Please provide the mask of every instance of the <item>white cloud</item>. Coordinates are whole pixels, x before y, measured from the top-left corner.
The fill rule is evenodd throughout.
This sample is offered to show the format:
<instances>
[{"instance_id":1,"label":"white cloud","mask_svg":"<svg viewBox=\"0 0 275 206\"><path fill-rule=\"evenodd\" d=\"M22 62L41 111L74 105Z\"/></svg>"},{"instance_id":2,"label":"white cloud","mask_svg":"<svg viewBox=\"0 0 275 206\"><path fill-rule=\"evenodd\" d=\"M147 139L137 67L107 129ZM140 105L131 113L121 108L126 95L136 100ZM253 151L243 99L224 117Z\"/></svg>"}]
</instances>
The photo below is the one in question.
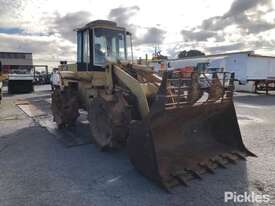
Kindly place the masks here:
<instances>
[{"instance_id":1,"label":"white cloud","mask_svg":"<svg viewBox=\"0 0 275 206\"><path fill-rule=\"evenodd\" d=\"M92 20L99 19L109 19L117 21L120 26L124 26L134 34L135 56L140 56L144 57L146 53L150 55L154 50L153 46L157 44L163 49L163 54L174 56L181 50L194 49L199 49L205 52L209 52L213 53L238 49L247 50L253 49L269 53L273 52L275 39L274 35L275 31L274 26L275 13L273 10L274 0L195 0L186 2L178 0L165 1L156 5L155 1L149 1L141 0L137 1L131 0L120 0L116 1L102 0L97 2L90 0L66 1L46 0L16 0L12 1L4 0L0 0L0 28L18 28L24 31L17 34L6 34L0 33L0 51L24 51L33 52L34 59L39 59L38 64L44 60L49 60L58 62L64 59L71 60L75 59L76 51L74 28L87 23Z\"/></svg>"},{"instance_id":2,"label":"white cloud","mask_svg":"<svg viewBox=\"0 0 275 206\"><path fill-rule=\"evenodd\" d=\"M56 33L61 35L61 37L71 41L71 42L75 42L76 40L76 35L74 29L84 26L86 24L91 21L91 13L87 11L78 11L76 12L68 13L62 17L57 11L53 17L48 19L48 25L49 33L52 34Z\"/></svg>"},{"instance_id":3,"label":"white cloud","mask_svg":"<svg viewBox=\"0 0 275 206\"><path fill-rule=\"evenodd\" d=\"M33 53L34 63L37 64L46 64L54 67L58 65L60 60L66 60L71 61L75 59L75 55L76 49L74 44L69 41L61 41L61 39L57 37L53 36L47 37L49 36L34 36L30 35L12 34L13 35L5 34L0 34L0 45L1 51L8 51L29 52Z\"/></svg>"}]
</instances>

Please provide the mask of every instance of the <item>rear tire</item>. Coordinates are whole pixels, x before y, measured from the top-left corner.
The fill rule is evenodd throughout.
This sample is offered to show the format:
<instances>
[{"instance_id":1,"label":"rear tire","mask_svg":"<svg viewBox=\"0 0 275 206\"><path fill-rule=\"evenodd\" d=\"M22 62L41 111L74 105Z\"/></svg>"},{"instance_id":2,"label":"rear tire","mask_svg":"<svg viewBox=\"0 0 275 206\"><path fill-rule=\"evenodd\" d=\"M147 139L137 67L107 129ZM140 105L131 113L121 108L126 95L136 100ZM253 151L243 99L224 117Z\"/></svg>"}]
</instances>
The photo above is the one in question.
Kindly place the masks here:
<instances>
[{"instance_id":1,"label":"rear tire","mask_svg":"<svg viewBox=\"0 0 275 206\"><path fill-rule=\"evenodd\" d=\"M75 124L75 122L79 115L79 110L78 112L79 107L79 103L77 95L77 91L71 88L67 88L66 86L62 92L60 88L55 88L52 94L52 103L51 107L54 120L57 124L58 128L61 128L71 126Z\"/></svg>"}]
</instances>

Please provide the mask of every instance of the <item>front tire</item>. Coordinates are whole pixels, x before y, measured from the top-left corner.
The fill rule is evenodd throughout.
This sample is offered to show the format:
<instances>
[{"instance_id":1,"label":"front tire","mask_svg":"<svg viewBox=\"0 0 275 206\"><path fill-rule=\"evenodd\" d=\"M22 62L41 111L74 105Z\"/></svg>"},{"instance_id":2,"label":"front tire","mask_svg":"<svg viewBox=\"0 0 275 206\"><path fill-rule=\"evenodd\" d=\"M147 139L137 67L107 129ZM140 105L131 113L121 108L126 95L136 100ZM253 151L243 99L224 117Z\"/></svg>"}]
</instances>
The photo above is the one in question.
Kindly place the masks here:
<instances>
[{"instance_id":1,"label":"front tire","mask_svg":"<svg viewBox=\"0 0 275 206\"><path fill-rule=\"evenodd\" d=\"M90 123L90 128L93 136L93 140L100 150L115 149L125 146L129 128L128 128L130 120L130 113L128 110L127 104L123 97L119 95L114 95L113 100L109 101L106 100L102 97L95 97L92 101L89 106L88 114L88 118Z\"/></svg>"}]
</instances>

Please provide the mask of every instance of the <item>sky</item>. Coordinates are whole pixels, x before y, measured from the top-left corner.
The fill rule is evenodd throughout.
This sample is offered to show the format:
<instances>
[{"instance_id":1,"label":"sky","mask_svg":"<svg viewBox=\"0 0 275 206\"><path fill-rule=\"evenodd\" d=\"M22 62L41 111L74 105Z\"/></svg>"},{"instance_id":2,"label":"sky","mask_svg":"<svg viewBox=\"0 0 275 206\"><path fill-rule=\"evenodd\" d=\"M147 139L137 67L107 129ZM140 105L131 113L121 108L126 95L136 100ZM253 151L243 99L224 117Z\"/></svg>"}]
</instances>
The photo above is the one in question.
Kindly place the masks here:
<instances>
[{"instance_id":1,"label":"sky","mask_svg":"<svg viewBox=\"0 0 275 206\"><path fill-rule=\"evenodd\" d=\"M0 0L0 51L10 51L33 52L34 64L47 64L51 66L57 66L60 60L66 60L70 63L76 61L76 35L73 30L90 22L97 19L104 19L116 21L119 26L123 26L133 34L134 56L144 58L147 53L150 57L154 50L155 46L158 46L162 54L174 59L181 50L199 49L207 54L212 54L226 52L255 50L258 54L275 55L275 0L194 0L190 1L184 0L154 1L142 0L81 0L75 1L53 0Z\"/></svg>"}]
</instances>

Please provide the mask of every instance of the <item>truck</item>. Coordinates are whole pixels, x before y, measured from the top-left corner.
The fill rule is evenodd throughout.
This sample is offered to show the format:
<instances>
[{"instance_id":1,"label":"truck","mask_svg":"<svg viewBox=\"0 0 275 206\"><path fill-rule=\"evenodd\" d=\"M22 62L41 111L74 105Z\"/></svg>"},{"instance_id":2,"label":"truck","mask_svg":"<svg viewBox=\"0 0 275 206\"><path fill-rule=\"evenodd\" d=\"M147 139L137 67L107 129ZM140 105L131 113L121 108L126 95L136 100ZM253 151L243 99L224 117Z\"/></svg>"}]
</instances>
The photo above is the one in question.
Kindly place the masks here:
<instances>
[{"instance_id":1,"label":"truck","mask_svg":"<svg viewBox=\"0 0 275 206\"><path fill-rule=\"evenodd\" d=\"M34 88L34 74L32 69L31 68L27 68L25 69L13 69L9 72L8 77L8 91L10 94L21 93L26 93L33 92Z\"/></svg>"}]
</instances>

